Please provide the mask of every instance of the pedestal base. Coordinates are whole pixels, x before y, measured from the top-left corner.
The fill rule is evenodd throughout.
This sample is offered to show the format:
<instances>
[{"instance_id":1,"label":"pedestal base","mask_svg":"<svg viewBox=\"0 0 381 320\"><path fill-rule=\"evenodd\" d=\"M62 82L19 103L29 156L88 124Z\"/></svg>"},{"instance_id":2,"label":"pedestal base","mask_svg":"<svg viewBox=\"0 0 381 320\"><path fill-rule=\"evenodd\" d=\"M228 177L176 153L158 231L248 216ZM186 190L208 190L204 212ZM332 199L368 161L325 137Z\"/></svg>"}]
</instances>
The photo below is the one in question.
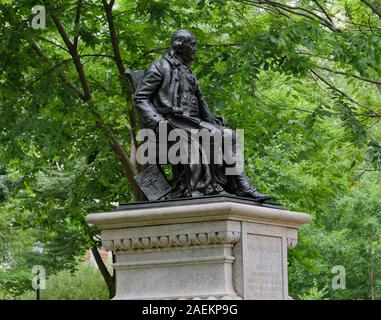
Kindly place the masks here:
<instances>
[{"instance_id":1,"label":"pedestal base","mask_svg":"<svg viewBox=\"0 0 381 320\"><path fill-rule=\"evenodd\" d=\"M172 202L168 203L164 201L150 208L149 203L135 204L131 207L126 207L116 212L92 214L87 217L87 222L96 225L101 229L102 242L105 250L112 250L115 255L114 267L116 274L116 295L114 299L288 299L287 262L287 250L296 246L298 227L311 219L309 215L245 203L221 197L220 201L213 201L190 203L185 198L181 204Z\"/></svg>"}]
</instances>

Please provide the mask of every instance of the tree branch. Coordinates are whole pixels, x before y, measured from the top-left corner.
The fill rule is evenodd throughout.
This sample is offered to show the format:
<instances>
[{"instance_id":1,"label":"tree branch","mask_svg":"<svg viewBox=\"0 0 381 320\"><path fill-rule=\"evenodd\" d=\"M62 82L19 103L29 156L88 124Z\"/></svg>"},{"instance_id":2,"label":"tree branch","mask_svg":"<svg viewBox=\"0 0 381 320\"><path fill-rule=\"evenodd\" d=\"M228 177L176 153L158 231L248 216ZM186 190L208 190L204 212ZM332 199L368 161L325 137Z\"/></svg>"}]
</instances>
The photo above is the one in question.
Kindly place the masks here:
<instances>
[{"instance_id":1,"label":"tree branch","mask_svg":"<svg viewBox=\"0 0 381 320\"><path fill-rule=\"evenodd\" d=\"M75 50L75 48L69 38L63 26L58 18L58 17L53 14L51 16L54 23L65 44L69 51L69 53L73 54Z\"/></svg>"},{"instance_id":2,"label":"tree branch","mask_svg":"<svg viewBox=\"0 0 381 320\"><path fill-rule=\"evenodd\" d=\"M121 81L122 86L126 99L127 103L131 102L132 98L132 92L130 84L125 74L125 67L122 60L119 47L119 41L116 32L113 15L112 8L114 4L113 0L108 4L106 0L102 0L109 28L109 32L113 50L114 56L114 60L118 70ZM136 127L137 129L136 120L135 109L134 107L129 110L129 119L132 135L132 140L135 146L137 146L136 135ZM134 190L138 193L138 199L142 200L143 196L138 188ZM132 162L129 160L130 165L133 166ZM132 186L136 186L135 182Z\"/></svg>"},{"instance_id":3,"label":"tree branch","mask_svg":"<svg viewBox=\"0 0 381 320\"><path fill-rule=\"evenodd\" d=\"M324 8L318 1L319 0L313 0L321 10L323 13L332 24L333 24L333 22L330 16L326 10Z\"/></svg>"},{"instance_id":4,"label":"tree branch","mask_svg":"<svg viewBox=\"0 0 381 320\"><path fill-rule=\"evenodd\" d=\"M80 22L81 13L82 1L83 0L78 0L77 5L76 11L75 24L75 28L77 29ZM76 35L74 38L73 45L76 49L78 47L78 43L79 35Z\"/></svg>"},{"instance_id":5,"label":"tree branch","mask_svg":"<svg viewBox=\"0 0 381 320\"><path fill-rule=\"evenodd\" d=\"M114 59L119 72L119 74L124 76L125 69L121 56L119 48L119 41L117 36L116 33L113 16L112 12L112 8L114 1L111 1L109 5L106 0L102 0L102 1L106 15L109 28L109 32L113 50L114 54Z\"/></svg>"},{"instance_id":6,"label":"tree branch","mask_svg":"<svg viewBox=\"0 0 381 320\"><path fill-rule=\"evenodd\" d=\"M325 79L314 71L313 69L309 69L310 71L311 72L324 83L330 88L339 93L347 99L353 103L361 107L362 107L360 104L341 90L337 88L333 85L330 83Z\"/></svg>"},{"instance_id":7,"label":"tree branch","mask_svg":"<svg viewBox=\"0 0 381 320\"><path fill-rule=\"evenodd\" d=\"M105 281L108 288L109 293L109 297L110 299L114 297L116 292L115 291L115 277L110 274L105 264L102 259L96 246L94 244L91 248L91 251L99 269Z\"/></svg>"},{"instance_id":8,"label":"tree branch","mask_svg":"<svg viewBox=\"0 0 381 320\"><path fill-rule=\"evenodd\" d=\"M80 79L81 84L84 91L84 101L89 101L91 98L91 92L86 76L84 69L82 64L76 47L70 40L63 26L57 16L56 16L52 14L51 16L53 21L55 24L63 40L69 51L69 52L73 59L73 62L75 66Z\"/></svg>"},{"instance_id":9,"label":"tree branch","mask_svg":"<svg viewBox=\"0 0 381 320\"><path fill-rule=\"evenodd\" d=\"M243 13L237 6L233 4L233 5L235 9L241 17L245 22L247 25L250 25L249 21L247 20Z\"/></svg>"},{"instance_id":10,"label":"tree branch","mask_svg":"<svg viewBox=\"0 0 381 320\"><path fill-rule=\"evenodd\" d=\"M79 97L83 100L85 99L85 97L81 91L72 83L70 81L63 73L60 73L59 76L60 79ZM36 52L39 57L44 59L47 63L53 67L53 71L56 67L44 54L41 49L37 44L33 42L31 46L34 51Z\"/></svg>"},{"instance_id":11,"label":"tree branch","mask_svg":"<svg viewBox=\"0 0 381 320\"><path fill-rule=\"evenodd\" d=\"M381 117L381 114L380 114L365 106L361 104L349 96L344 92L336 87L314 71L313 69L309 69L311 73L315 75L318 78L330 88L335 91L337 92L350 101L358 106L367 110L377 117Z\"/></svg>"},{"instance_id":12,"label":"tree branch","mask_svg":"<svg viewBox=\"0 0 381 320\"><path fill-rule=\"evenodd\" d=\"M91 111L92 112L100 126L107 132L107 136L109 137L109 141L115 154L116 154L122 163L123 167L126 172L128 178L135 195L140 192L133 178L137 173L136 169L131 162L127 154L121 145L118 141L111 129L106 125L101 116L93 107Z\"/></svg>"},{"instance_id":13,"label":"tree branch","mask_svg":"<svg viewBox=\"0 0 381 320\"><path fill-rule=\"evenodd\" d=\"M68 53L69 53L68 49L50 40L46 39L42 37L40 37L40 39L53 45Z\"/></svg>"},{"instance_id":14,"label":"tree branch","mask_svg":"<svg viewBox=\"0 0 381 320\"><path fill-rule=\"evenodd\" d=\"M349 76L363 81L371 83L378 85L381 85L381 81L374 80L370 79L355 75L352 75L341 71L337 71L327 68L328 67L316 66L320 69L333 73L346 76Z\"/></svg>"},{"instance_id":15,"label":"tree branch","mask_svg":"<svg viewBox=\"0 0 381 320\"><path fill-rule=\"evenodd\" d=\"M104 131L109 141L111 147L113 151L118 158L121 162L130 184L135 198L138 199L142 199L142 195L133 177L137 174L137 172L124 149L112 131L105 123L102 117L95 109L96 109L91 100L91 95L89 99L77 88L62 74L58 75L62 81L71 89L84 101L94 106L90 110L94 116L97 122ZM34 43L32 45L33 50L41 57L45 58L50 65L52 64L44 55L41 49Z\"/></svg>"},{"instance_id":16,"label":"tree branch","mask_svg":"<svg viewBox=\"0 0 381 320\"><path fill-rule=\"evenodd\" d=\"M72 58L68 59L66 59L56 64L53 64L51 61L50 65L53 67L43 72L40 76L35 79L35 82L39 81L44 75L49 74L50 74L61 66L67 63L72 62ZM81 99L83 98L81 97L80 97Z\"/></svg>"},{"instance_id":17,"label":"tree branch","mask_svg":"<svg viewBox=\"0 0 381 320\"><path fill-rule=\"evenodd\" d=\"M374 13L378 15L381 20L381 8L378 7L370 2L371 1L365 0L361 0L361 2L362 2L370 8Z\"/></svg>"},{"instance_id":18,"label":"tree branch","mask_svg":"<svg viewBox=\"0 0 381 320\"><path fill-rule=\"evenodd\" d=\"M330 21L320 16L312 11L302 7L296 6L291 6L273 1L267 0L246 0L242 3L245 3L251 5L258 5L262 7L267 6L275 7L290 13L293 14L305 17L311 20L317 21L321 24L325 26L334 32L343 32L338 28Z\"/></svg>"}]
</instances>

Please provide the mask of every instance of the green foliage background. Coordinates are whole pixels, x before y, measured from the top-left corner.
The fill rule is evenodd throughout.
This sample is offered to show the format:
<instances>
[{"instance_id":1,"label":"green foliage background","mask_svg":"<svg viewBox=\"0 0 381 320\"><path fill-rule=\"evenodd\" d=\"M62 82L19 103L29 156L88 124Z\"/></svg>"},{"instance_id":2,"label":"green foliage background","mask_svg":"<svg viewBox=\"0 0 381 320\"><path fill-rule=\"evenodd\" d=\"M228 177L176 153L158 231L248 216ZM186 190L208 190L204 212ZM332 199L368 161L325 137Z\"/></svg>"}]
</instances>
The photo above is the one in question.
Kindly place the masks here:
<instances>
[{"instance_id":1,"label":"green foliage background","mask_svg":"<svg viewBox=\"0 0 381 320\"><path fill-rule=\"evenodd\" d=\"M315 13L317 17L299 9L286 10L290 4L286 1L257 1L119 0L111 7L123 66L133 70L142 70L165 53L170 35L178 28L192 29L198 40L199 52L193 68L199 79L205 98L214 112L223 115L231 127L245 129L245 147L246 167L253 184L274 196L286 209L310 213L314 221L301 229L298 246L289 252L289 294L296 299L380 299L380 281L381 151L380 138L381 98L381 17L363 1L353 0L321 1L295 1L294 6ZM0 2L0 263L12 269L0 268L0 292L7 298L14 297L30 289L31 266L38 264L46 266L48 275L76 268L86 249L94 244L94 231L86 227L85 214L111 209L121 202L134 201L133 189L121 163L110 145L110 129L128 155L133 153L134 122L131 116L131 94L117 66L105 12L104 1L43 1L47 14L47 29L34 30L27 24L34 18L31 9L37 2L29 0ZM77 52L92 96L84 97L86 91L72 57L52 17L57 17L70 40L78 39ZM334 290L331 285L334 265L344 265L347 274L345 290ZM43 254L36 256L31 250L37 240L44 244ZM44 52L42 57L32 48L36 45ZM80 20L75 19L79 7L81 13ZM82 92L82 96L73 90L73 85ZM370 1L371 5L381 7L377 1Z\"/></svg>"},{"instance_id":2,"label":"green foliage background","mask_svg":"<svg viewBox=\"0 0 381 320\"><path fill-rule=\"evenodd\" d=\"M40 300L106 300L108 296L107 288L98 270L95 266L87 265L79 265L77 270L74 274L67 270L62 271L50 277L46 283L46 288L40 291ZM21 300L32 300L36 299L36 292L32 291L27 291L20 295L14 298L16 299Z\"/></svg>"}]
</instances>

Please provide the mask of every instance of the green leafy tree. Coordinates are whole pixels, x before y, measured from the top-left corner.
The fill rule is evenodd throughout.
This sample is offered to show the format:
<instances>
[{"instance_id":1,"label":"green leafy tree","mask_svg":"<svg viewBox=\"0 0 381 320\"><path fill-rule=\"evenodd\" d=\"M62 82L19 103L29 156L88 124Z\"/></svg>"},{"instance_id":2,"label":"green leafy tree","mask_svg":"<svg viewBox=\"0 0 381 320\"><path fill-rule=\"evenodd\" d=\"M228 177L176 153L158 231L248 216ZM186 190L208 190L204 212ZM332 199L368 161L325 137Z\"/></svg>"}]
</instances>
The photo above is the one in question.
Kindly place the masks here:
<instances>
[{"instance_id":1,"label":"green leafy tree","mask_svg":"<svg viewBox=\"0 0 381 320\"><path fill-rule=\"evenodd\" d=\"M100 244L96 231L86 226L85 217L87 213L110 210L119 203L143 199L132 177L141 169L135 160L137 119L131 100L133 94L124 69L142 70L165 52L171 33L180 28L190 29L196 34L200 49L194 67L205 96L214 111L223 114L232 128L245 128L247 168L252 181L271 194L287 208L312 213L315 222L302 230L300 246L291 252L291 290L308 293L314 278L325 283L331 278L330 269L336 258L345 256L332 245L326 255L323 246L315 246L316 242L334 244L339 239L346 239L346 224L339 224L340 232L333 232L331 218L339 211L350 212L350 206L338 203L355 195L368 176L359 174L366 170L381 170L380 132L377 125L381 117L380 86L380 5L375 1L269 1L265 0L225 1L216 0L114 1L77 0L43 1L47 16L46 29L31 29L33 0L1 1L0 11L0 166L1 237L8 246L7 256L19 257L18 266L29 266L34 262L21 252L38 240L44 243L44 253L39 258L53 273L66 268L73 269L85 248L91 248L112 298L115 292L114 278L100 259L97 248ZM357 240L375 227L355 219L358 223ZM7 281L17 293L25 289L27 281ZM371 279L376 293L368 297L377 297L377 261ZM365 287L358 293L351 291L347 297L367 297ZM347 244L348 256L356 256L360 249ZM26 243L9 234L23 230ZM327 292L328 297L341 296L333 292ZM377 183L373 179L369 189Z\"/></svg>"}]
</instances>

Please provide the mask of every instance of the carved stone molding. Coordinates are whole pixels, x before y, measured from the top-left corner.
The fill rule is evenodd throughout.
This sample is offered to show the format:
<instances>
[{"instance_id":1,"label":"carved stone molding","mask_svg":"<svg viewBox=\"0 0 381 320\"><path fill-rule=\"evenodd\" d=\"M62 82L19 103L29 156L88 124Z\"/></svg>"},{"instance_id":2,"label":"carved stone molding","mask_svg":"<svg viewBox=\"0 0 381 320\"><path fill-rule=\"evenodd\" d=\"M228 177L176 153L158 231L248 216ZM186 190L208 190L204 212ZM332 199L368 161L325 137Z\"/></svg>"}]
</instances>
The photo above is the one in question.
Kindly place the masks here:
<instances>
[{"instance_id":1,"label":"carved stone molding","mask_svg":"<svg viewBox=\"0 0 381 320\"><path fill-rule=\"evenodd\" d=\"M204 246L216 244L225 245L234 245L239 241L241 234L240 232L226 231L222 231L216 232L173 235L153 236L129 238L110 240L103 240L102 243L105 250L114 251L122 251L143 250L178 247L200 246Z\"/></svg>"}]
</instances>

